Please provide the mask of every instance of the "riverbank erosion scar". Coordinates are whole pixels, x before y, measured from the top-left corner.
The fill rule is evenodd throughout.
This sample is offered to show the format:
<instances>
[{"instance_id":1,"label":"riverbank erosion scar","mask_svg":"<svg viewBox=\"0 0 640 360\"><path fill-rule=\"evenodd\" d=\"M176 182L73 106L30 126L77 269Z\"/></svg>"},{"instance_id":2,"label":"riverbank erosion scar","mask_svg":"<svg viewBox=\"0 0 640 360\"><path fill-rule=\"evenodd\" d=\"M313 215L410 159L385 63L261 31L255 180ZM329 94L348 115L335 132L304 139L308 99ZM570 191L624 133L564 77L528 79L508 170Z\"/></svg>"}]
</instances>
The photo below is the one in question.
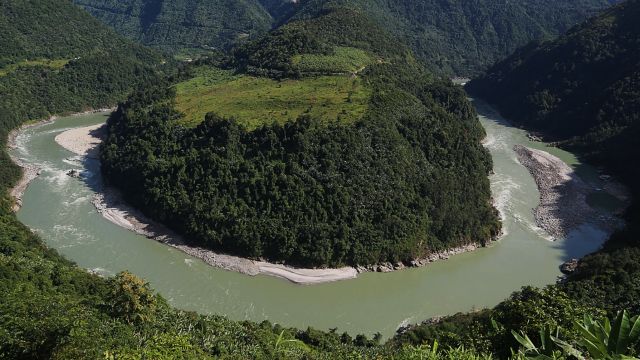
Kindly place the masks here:
<instances>
[{"instance_id":1,"label":"riverbank erosion scar","mask_svg":"<svg viewBox=\"0 0 640 360\"><path fill-rule=\"evenodd\" d=\"M13 198L12 212L18 212L22 206L22 200L24 193L31 181L38 177L41 172L40 168L32 164L29 164L11 153L11 151L8 151L11 160L21 168L21 177L13 187L9 189L9 195L12 200ZM20 133L30 128L46 124L54 121L56 117L53 116L48 119L30 124L23 125L13 130L8 134L7 143L7 150L12 150L17 148L17 139Z\"/></svg>"},{"instance_id":2,"label":"riverbank erosion scar","mask_svg":"<svg viewBox=\"0 0 640 360\"><path fill-rule=\"evenodd\" d=\"M34 165L28 164L24 162L20 159L12 155L10 156L12 161L20 167L22 171L21 177L15 185L14 187L9 190L9 196L13 199L12 212L18 212L22 206L22 199L25 192L30 182L37 178L41 172L41 169Z\"/></svg>"},{"instance_id":3,"label":"riverbank erosion scar","mask_svg":"<svg viewBox=\"0 0 640 360\"><path fill-rule=\"evenodd\" d=\"M407 267L421 267L436 261L449 259L451 256L475 250L481 246L477 244L471 244L448 250L431 254L425 258L412 261L408 264L400 263L394 264L388 263L355 268L351 267L305 269L217 253L211 250L188 244L181 236L165 226L148 218L140 211L127 204L120 192L114 188L102 185L96 189L96 194L92 200L92 204L103 217L116 225L175 248L212 266L253 276L261 274L282 278L298 284L317 284L356 278L361 272L389 272ZM64 148L79 155L85 156L89 161L100 161L97 151L105 133L104 124L72 129L61 133L55 137L55 141Z\"/></svg>"}]
</instances>

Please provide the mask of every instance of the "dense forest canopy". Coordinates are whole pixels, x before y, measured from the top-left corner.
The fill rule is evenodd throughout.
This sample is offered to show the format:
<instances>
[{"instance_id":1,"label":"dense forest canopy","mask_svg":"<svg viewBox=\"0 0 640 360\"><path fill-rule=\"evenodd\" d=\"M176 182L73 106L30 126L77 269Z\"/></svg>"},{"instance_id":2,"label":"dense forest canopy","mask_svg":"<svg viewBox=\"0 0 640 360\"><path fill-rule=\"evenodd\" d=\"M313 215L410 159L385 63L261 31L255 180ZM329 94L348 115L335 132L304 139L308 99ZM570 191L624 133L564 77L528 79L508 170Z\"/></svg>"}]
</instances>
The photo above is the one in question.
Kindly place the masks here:
<instances>
[{"instance_id":1,"label":"dense forest canopy","mask_svg":"<svg viewBox=\"0 0 640 360\"><path fill-rule=\"evenodd\" d=\"M303 0L293 2L288 0L198 1L139 0L126 2L107 0L74 0L95 16L121 33L149 45L175 51L185 48L209 49L213 47L226 48L248 37L256 36L293 18L314 18L328 9L346 7L363 11L383 28L410 45L417 57L433 71L448 75L473 76L517 48L533 40L556 36L614 2L613 0L509 0L450 1L430 0Z\"/></svg>"},{"instance_id":2,"label":"dense forest canopy","mask_svg":"<svg viewBox=\"0 0 640 360\"><path fill-rule=\"evenodd\" d=\"M71 59L85 56L100 52L104 55L111 51L122 52L126 51L144 53L149 56L152 52L130 42L121 37L82 10L69 4L58 1L31 1L3 0L0 4L0 69L7 65L29 60L52 59Z\"/></svg>"},{"instance_id":3,"label":"dense forest canopy","mask_svg":"<svg viewBox=\"0 0 640 360\"><path fill-rule=\"evenodd\" d=\"M277 19L292 10L293 6L289 0L217 0L213 1L197 0L134 0L130 1L96 0L74 0L73 2L80 6L105 23L113 27L120 33L144 44L170 51L177 51L183 49L199 50L227 49L233 44L246 37L254 37L270 30Z\"/></svg>"},{"instance_id":4,"label":"dense forest canopy","mask_svg":"<svg viewBox=\"0 0 640 360\"><path fill-rule=\"evenodd\" d=\"M157 53L123 38L80 9L65 1L21 1L7 0L0 4L0 111L4 116L3 127L8 130L24 120L41 118L50 114L115 104L120 99L133 88L134 81L150 77L163 60Z\"/></svg>"},{"instance_id":5,"label":"dense forest canopy","mask_svg":"<svg viewBox=\"0 0 640 360\"><path fill-rule=\"evenodd\" d=\"M330 53L335 45L362 46L362 50L385 60L371 64L359 75L342 74L344 78L361 76L363 84L372 94L360 120L346 122L337 118L324 119L322 114L311 110L284 123L268 115L258 126L247 129L240 121L211 112L195 129L181 126L181 114L174 110L174 87L148 85L133 95L110 119L110 134L102 150L103 171L109 180L124 190L130 200L155 219L165 222L200 245L239 255L308 266L368 265L384 262L406 263L434 252L474 243L485 244L498 234L500 225L490 202L490 191L487 176L491 169L490 155L479 143L485 135L462 89L424 74L402 47L392 48L389 36L376 37L377 31L357 26L370 23L356 18L356 13L337 10L317 19L294 22L238 50L232 63L253 74L287 77L294 76L302 83L324 78L293 71L293 58L298 55ZM342 18L343 27L333 27ZM229 92L221 92L212 96L222 97Z\"/></svg>"}]
</instances>

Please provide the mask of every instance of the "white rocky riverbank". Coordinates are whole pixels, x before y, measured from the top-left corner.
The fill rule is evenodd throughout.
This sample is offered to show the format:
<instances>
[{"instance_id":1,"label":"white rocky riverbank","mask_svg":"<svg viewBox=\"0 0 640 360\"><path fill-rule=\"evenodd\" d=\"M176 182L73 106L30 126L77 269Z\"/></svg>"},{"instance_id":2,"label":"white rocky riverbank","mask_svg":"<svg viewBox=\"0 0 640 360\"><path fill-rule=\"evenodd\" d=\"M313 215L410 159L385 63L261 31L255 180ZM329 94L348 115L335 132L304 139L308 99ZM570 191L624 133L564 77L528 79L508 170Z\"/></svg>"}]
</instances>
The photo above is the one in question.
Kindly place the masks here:
<instances>
[{"instance_id":1,"label":"white rocky riverbank","mask_svg":"<svg viewBox=\"0 0 640 360\"><path fill-rule=\"evenodd\" d=\"M534 210L535 223L556 239L565 238L573 230L586 223L591 223L606 231L613 231L619 222L593 208L587 202L587 196L595 190L577 175L573 169L559 158L544 151L525 147L517 144L513 149L516 153L519 162L528 169L535 181L540 194L540 203Z\"/></svg>"}]
</instances>

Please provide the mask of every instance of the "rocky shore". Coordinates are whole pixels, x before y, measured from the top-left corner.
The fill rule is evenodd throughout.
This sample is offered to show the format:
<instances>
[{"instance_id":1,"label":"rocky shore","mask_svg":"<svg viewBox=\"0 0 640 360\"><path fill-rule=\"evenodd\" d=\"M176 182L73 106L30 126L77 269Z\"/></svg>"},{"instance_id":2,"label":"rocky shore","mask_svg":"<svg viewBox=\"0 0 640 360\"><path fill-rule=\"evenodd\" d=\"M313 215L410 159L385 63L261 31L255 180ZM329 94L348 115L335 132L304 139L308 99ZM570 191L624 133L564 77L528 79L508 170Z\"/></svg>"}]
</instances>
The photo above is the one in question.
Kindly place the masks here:
<instances>
[{"instance_id":1,"label":"rocky shore","mask_svg":"<svg viewBox=\"0 0 640 360\"><path fill-rule=\"evenodd\" d=\"M534 215L537 225L543 229L556 239L566 237L569 232L582 224L595 218L595 211L586 203L586 196L589 191L588 186L575 174L574 170L560 159L546 152L518 145L513 148L518 157L519 162L528 169L535 181L540 193L540 203L534 211Z\"/></svg>"},{"instance_id":2,"label":"rocky shore","mask_svg":"<svg viewBox=\"0 0 640 360\"><path fill-rule=\"evenodd\" d=\"M36 166L23 162L21 159L11 156L12 161L16 164L21 167L22 171L22 175L21 177L14 187L9 190L9 195L14 201L12 207L12 211L16 212L19 211L22 206L22 200L24 193L30 182L39 176L42 170Z\"/></svg>"},{"instance_id":3,"label":"rocky shore","mask_svg":"<svg viewBox=\"0 0 640 360\"><path fill-rule=\"evenodd\" d=\"M146 237L160 242L180 250L187 254L200 259L209 265L227 270L254 276L260 274L277 276L298 284L314 284L355 278L358 274L354 268L348 267L333 269L300 269L287 266L222 254L203 248L186 244L182 237L161 224L149 219L123 201L121 195L117 189L111 188L105 188L94 196L92 203L103 217L117 225Z\"/></svg>"},{"instance_id":4,"label":"rocky shore","mask_svg":"<svg viewBox=\"0 0 640 360\"><path fill-rule=\"evenodd\" d=\"M413 260L407 263L400 262L394 263L389 262L375 265L361 266L356 267L358 273L369 272L390 272L407 268L416 267L421 267L426 266L434 262L442 260L447 260L453 256L468 252L474 251L481 247L478 243L475 243L470 244L434 253L422 258Z\"/></svg>"},{"instance_id":5,"label":"rocky shore","mask_svg":"<svg viewBox=\"0 0 640 360\"><path fill-rule=\"evenodd\" d=\"M514 148L520 163L528 169L535 181L540 193L540 203L534 210L534 215L537 226L543 229L555 239L564 238L573 230L585 223L591 223L604 230L611 231L617 226L617 221L602 214L587 203L587 196L595 190L576 175L573 169L559 158L544 151L525 147L517 144Z\"/></svg>"},{"instance_id":6,"label":"rocky shore","mask_svg":"<svg viewBox=\"0 0 640 360\"><path fill-rule=\"evenodd\" d=\"M9 189L9 195L14 201L12 209L15 213L22 207L22 198L30 182L39 176L41 172L41 169L34 165L25 163L23 160L13 155L9 151L9 155L13 162L22 169L22 176L13 188ZM44 120L23 125L11 131L8 136L7 141L7 148L10 150L15 149L17 146L16 142L18 135L26 130L31 128L48 124L54 122L59 116L52 116L49 118ZM66 116L80 116L94 113L98 113L110 111L114 111L114 108L108 108L100 109L71 114Z\"/></svg>"}]
</instances>

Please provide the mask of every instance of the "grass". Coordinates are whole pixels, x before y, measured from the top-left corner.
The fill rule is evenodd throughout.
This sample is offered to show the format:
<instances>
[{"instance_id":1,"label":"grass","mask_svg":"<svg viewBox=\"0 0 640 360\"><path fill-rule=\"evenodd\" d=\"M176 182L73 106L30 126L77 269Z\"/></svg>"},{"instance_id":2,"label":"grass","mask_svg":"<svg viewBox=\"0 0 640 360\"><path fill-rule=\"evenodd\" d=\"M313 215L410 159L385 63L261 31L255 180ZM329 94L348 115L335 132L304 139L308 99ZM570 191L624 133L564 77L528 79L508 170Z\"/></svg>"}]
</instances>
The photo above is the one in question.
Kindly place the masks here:
<instances>
[{"instance_id":1,"label":"grass","mask_svg":"<svg viewBox=\"0 0 640 360\"><path fill-rule=\"evenodd\" d=\"M224 117L232 117L250 130L265 124L282 123L295 120L303 113L329 121L352 122L362 117L368 106L370 91L360 78L352 78L342 75L311 77L298 80L286 80L282 81L234 74L230 71L202 67L198 69L194 78L176 85L176 108L185 114L184 125L194 126L201 122L210 111Z\"/></svg>"},{"instance_id":2,"label":"grass","mask_svg":"<svg viewBox=\"0 0 640 360\"><path fill-rule=\"evenodd\" d=\"M5 66L4 68L0 69L0 77L5 76L15 71L21 67L31 67L42 66L47 67L53 69L62 69L65 65L69 63L70 59L57 59L53 60L45 59L41 59L37 60L25 60L18 63L13 64Z\"/></svg>"},{"instance_id":3,"label":"grass","mask_svg":"<svg viewBox=\"0 0 640 360\"><path fill-rule=\"evenodd\" d=\"M306 54L293 56L292 63L302 72L335 73L352 73L360 70L374 61L368 53L360 49L347 47L336 47L333 54L329 55Z\"/></svg>"}]
</instances>

